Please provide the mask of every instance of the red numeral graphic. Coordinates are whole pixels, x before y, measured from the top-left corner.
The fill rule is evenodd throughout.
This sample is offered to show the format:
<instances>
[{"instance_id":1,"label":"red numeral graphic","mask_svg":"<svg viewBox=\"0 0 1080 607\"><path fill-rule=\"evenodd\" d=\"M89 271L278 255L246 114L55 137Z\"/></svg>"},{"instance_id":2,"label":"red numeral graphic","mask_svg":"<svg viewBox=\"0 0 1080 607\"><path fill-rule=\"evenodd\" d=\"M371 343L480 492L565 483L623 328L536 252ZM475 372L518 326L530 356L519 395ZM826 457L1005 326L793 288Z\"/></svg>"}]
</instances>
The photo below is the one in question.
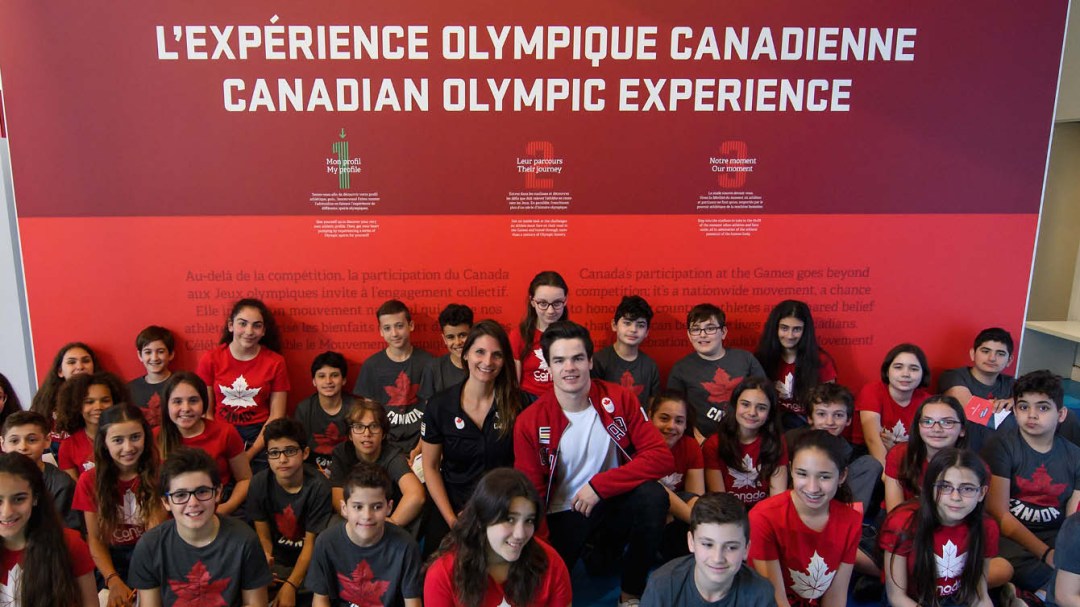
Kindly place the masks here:
<instances>
[{"instance_id":1,"label":"red numeral graphic","mask_svg":"<svg viewBox=\"0 0 1080 607\"><path fill-rule=\"evenodd\" d=\"M534 159L533 172L528 172L524 174L525 178L525 188L532 190L551 190L554 186L554 180L546 177L542 178L535 172L537 168L550 165L534 162L537 160L550 160L555 157L554 146L550 141L529 141L526 147L526 156L530 157Z\"/></svg>"},{"instance_id":2,"label":"red numeral graphic","mask_svg":"<svg viewBox=\"0 0 1080 607\"><path fill-rule=\"evenodd\" d=\"M717 180L719 187L726 189L736 189L745 186L748 172L730 172L726 171L726 167L739 168L745 166L740 164L729 164L724 166L725 171L717 174ZM741 140L729 140L721 143L719 150L720 156L729 159L744 159L748 158L748 150L746 142Z\"/></svg>"}]
</instances>

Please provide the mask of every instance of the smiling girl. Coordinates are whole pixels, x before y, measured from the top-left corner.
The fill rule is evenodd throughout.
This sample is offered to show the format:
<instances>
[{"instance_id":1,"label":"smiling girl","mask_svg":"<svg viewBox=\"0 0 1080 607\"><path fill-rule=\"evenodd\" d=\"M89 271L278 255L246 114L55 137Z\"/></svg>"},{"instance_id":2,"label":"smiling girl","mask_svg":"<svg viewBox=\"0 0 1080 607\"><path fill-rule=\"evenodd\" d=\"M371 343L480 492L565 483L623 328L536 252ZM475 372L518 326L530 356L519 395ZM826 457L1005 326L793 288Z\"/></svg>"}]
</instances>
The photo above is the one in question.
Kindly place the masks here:
<instances>
[{"instance_id":1,"label":"smiling girl","mask_svg":"<svg viewBox=\"0 0 1080 607\"><path fill-rule=\"evenodd\" d=\"M905 343L896 346L887 353L881 365L881 381L868 383L860 392L856 400L856 409L859 414L860 425L854 429L852 439L856 443L865 442L870 454L884 466L886 454L895 444L909 440L915 410L930 394L926 389L930 383L930 372L926 357L921 348L913 344Z\"/></svg>"},{"instance_id":2,"label":"smiling girl","mask_svg":"<svg viewBox=\"0 0 1080 607\"><path fill-rule=\"evenodd\" d=\"M235 303L228 317L218 346L204 354L199 360L196 372L211 389L207 396L214 407L209 414L234 426L244 440L248 459L258 467L265 468L264 443L261 432L266 422L285 416L287 412L287 393L290 387L284 359L280 354L280 337L274 317L264 303L257 299L241 299Z\"/></svg>"},{"instance_id":3,"label":"smiling girl","mask_svg":"<svg viewBox=\"0 0 1080 607\"><path fill-rule=\"evenodd\" d=\"M731 393L731 406L719 423L717 432L702 444L705 484L709 492L725 491L736 495L749 509L771 495L776 495L786 490L788 457L781 437L776 393L771 381L763 377L747 377Z\"/></svg>"},{"instance_id":4,"label":"smiling girl","mask_svg":"<svg viewBox=\"0 0 1080 607\"><path fill-rule=\"evenodd\" d=\"M218 513L224 515L232 514L245 502L252 473L244 448L243 441L235 428L221 421L204 418L207 387L200 377L190 372L175 372L165 386L165 400L168 413L163 416L161 426L153 429L162 460L168 457L179 447L194 447L205 451L215 462L222 484L226 489L226 493L217 509Z\"/></svg>"},{"instance_id":5,"label":"smiling girl","mask_svg":"<svg viewBox=\"0 0 1080 607\"><path fill-rule=\"evenodd\" d=\"M540 514L540 501L535 489L524 474L511 468L498 468L485 475L480 481L455 526L443 542L437 557L428 570L424 586L424 603L429 607L494 607L511 604L517 607L566 607L572 604L572 592L568 570L556 550L534 536Z\"/></svg>"},{"instance_id":6,"label":"smiling girl","mask_svg":"<svg viewBox=\"0 0 1080 607\"><path fill-rule=\"evenodd\" d=\"M685 538L689 528L691 511L698 497L705 493L704 462L701 449L694 437L693 428L693 416L683 394L673 391L665 391L654 397L649 408L649 418L660 433L673 456L675 463L675 472L659 480L667 492L669 500L669 516L671 520L666 527L661 551L665 561L687 554L688 547Z\"/></svg>"},{"instance_id":7,"label":"smiling girl","mask_svg":"<svg viewBox=\"0 0 1080 607\"><path fill-rule=\"evenodd\" d=\"M157 487L159 464L156 450L150 445L151 429L139 408L129 404L119 404L102 413L94 445L96 467L81 476L76 487L72 508L83 512L91 554L108 590L108 607L127 607L133 604L134 592L127 583L131 555L138 540L146 530L163 521L165 517Z\"/></svg>"},{"instance_id":8,"label":"smiling girl","mask_svg":"<svg viewBox=\"0 0 1080 607\"><path fill-rule=\"evenodd\" d=\"M887 455L884 476L886 509L890 511L905 501L917 496L922 487L923 475L929 461L942 449L952 447L965 448L964 410L958 401L951 396L931 396L917 407L912 424L918 430L912 434L910 442L897 444Z\"/></svg>"},{"instance_id":9,"label":"smiling girl","mask_svg":"<svg viewBox=\"0 0 1080 607\"><path fill-rule=\"evenodd\" d=\"M785 428L806 425L810 392L818 384L836 381L837 374L832 358L818 345L811 309L805 302L795 300L784 300L774 307L764 324L755 356L775 383L781 408L785 411L782 421Z\"/></svg>"},{"instance_id":10,"label":"smiling girl","mask_svg":"<svg viewBox=\"0 0 1080 607\"><path fill-rule=\"evenodd\" d=\"M60 390L65 381L76 375L94 373L98 366L95 353L89 346L81 342L72 342L62 347L54 358L46 378L32 400L31 410L41 413L52 425L56 417ZM51 448L56 454L60 440L66 436L59 430L54 430L50 432Z\"/></svg>"},{"instance_id":11,"label":"smiling girl","mask_svg":"<svg viewBox=\"0 0 1080 607\"><path fill-rule=\"evenodd\" d=\"M938 452L928 463L918 500L909 501L889 513L879 539L881 548L885 551L886 590L890 604L896 607L955 605L975 605L986 607L991 605L987 590L987 573L989 558L997 554L999 532L996 523L984 515L984 499L988 490L988 474L985 463L975 454L965 449L946 448Z\"/></svg>"},{"instance_id":12,"label":"smiling girl","mask_svg":"<svg viewBox=\"0 0 1080 607\"><path fill-rule=\"evenodd\" d=\"M80 374L65 382L60 394L55 428L69 435L60 442L57 466L75 480L84 472L93 468L95 464L93 449L94 437L97 432L101 413L116 403L128 401L126 387L116 376L105 372L98 372L90 375Z\"/></svg>"},{"instance_id":13,"label":"smiling girl","mask_svg":"<svg viewBox=\"0 0 1080 607\"><path fill-rule=\"evenodd\" d=\"M561 275L553 271L546 271L538 273L529 284L526 313L519 326L518 331L511 333L510 338L517 375L522 389L531 396L533 400L552 389L551 374L541 352L539 343L540 337L549 326L556 321L570 319L567 307L568 286Z\"/></svg>"},{"instance_id":14,"label":"smiling girl","mask_svg":"<svg viewBox=\"0 0 1080 607\"><path fill-rule=\"evenodd\" d=\"M842 502L844 497L836 499L846 478L843 440L823 430L810 430L800 437L792 449L792 489L767 499L750 512L751 543L749 557L755 569L773 583L777 604L781 607L792 605L839 607L846 605L849 585L861 532L861 515Z\"/></svg>"}]
</instances>

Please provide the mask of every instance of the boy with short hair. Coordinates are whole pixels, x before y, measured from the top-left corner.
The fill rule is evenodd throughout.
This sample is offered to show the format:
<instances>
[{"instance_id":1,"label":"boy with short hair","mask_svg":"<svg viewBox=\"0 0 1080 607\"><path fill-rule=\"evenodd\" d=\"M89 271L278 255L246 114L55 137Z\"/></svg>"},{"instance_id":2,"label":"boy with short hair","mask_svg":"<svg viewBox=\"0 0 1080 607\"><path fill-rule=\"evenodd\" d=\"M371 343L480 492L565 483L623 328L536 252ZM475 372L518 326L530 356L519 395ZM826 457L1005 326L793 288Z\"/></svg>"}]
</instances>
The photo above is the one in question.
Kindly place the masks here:
<instances>
[{"instance_id":1,"label":"boy with short hair","mask_svg":"<svg viewBox=\"0 0 1080 607\"><path fill-rule=\"evenodd\" d=\"M755 357L748 351L736 349L725 349L723 341L727 334L726 316L722 310L713 304L703 303L695 306L688 312L686 321L688 337L695 351L673 364L666 388L683 392L687 397L695 412L695 434L700 442L715 433L732 391L745 377L752 376L766 377L766 373Z\"/></svg>"},{"instance_id":2,"label":"boy with short hair","mask_svg":"<svg viewBox=\"0 0 1080 607\"><path fill-rule=\"evenodd\" d=\"M18 411L8 416L2 426L0 439L4 453L16 452L25 455L35 462L43 473L46 488L52 496L56 508L66 527L78 530L82 529L82 518L78 511L73 511L71 507L76 484L74 480L56 466L43 460L42 456L49 445L49 425L42 414L32 411Z\"/></svg>"},{"instance_id":3,"label":"boy with short hair","mask_svg":"<svg viewBox=\"0 0 1080 607\"><path fill-rule=\"evenodd\" d=\"M731 493L714 493L699 498L692 509L690 527L687 538L690 555L674 559L653 572L640 603L641 607L696 607L705 605L750 606L776 606L773 585L746 564L750 533L749 520L742 502Z\"/></svg>"},{"instance_id":4,"label":"boy with short hair","mask_svg":"<svg viewBox=\"0 0 1080 607\"><path fill-rule=\"evenodd\" d=\"M247 512L252 521L276 582L280 584L274 602L280 607L291 607L297 604L297 594L304 581L314 547L315 537L328 526L331 515L329 481L316 470L303 464L309 453L302 426L296 421L286 418L279 418L268 422L263 430L270 469L259 471L251 481L247 498Z\"/></svg>"},{"instance_id":5,"label":"boy with short hair","mask_svg":"<svg viewBox=\"0 0 1080 607\"><path fill-rule=\"evenodd\" d=\"M419 549L408 533L386 520L393 503L388 499L392 482L382 467L362 461L352 469L344 486L344 500L340 509L346 523L333 526L318 536L307 578L307 586L314 594L313 607L346 607L350 605L371 605L420 607L422 594L421 562Z\"/></svg>"},{"instance_id":6,"label":"boy with short hair","mask_svg":"<svg viewBox=\"0 0 1080 607\"><path fill-rule=\"evenodd\" d=\"M611 325L616 338L614 343L598 352L593 359L592 377L621 385L633 391L642 405L647 407L652 396L660 391L660 379L658 367L653 359L640 350L640 345L647 336L653 315L653 311L645 299L637 295L624 296L615 311Z\"/></svg>"},{"instance_id":7,"label":"boy with short hair","mask_svg":"<svg viewBox=\"0 0 1080 607\"><path fill-rule=\"evenodd\" d=\"M1001 531L999 555L1011 561L1015 571L1012 581L1018 588L1042 594L1051 578L1057 533L1065 518L1075 512L1080 501L1080 448L1058 435L1056 430L1065 417L1061 380L1047 370L1030 372L1016 380L1013 388L1014 412L1018 426L1016 430L997 432L983 449L982 455L989 465L992 475L987 504L987 511L998 520Z\"/></svg>"},{"instance_id":8,"label":"boy with short hair","mask_svg":"<svg viewBox=\"0 0 1080 607\"><path fill-rule=\"evenodd\" d=\"M462 360L463 348L474 320L473 311L466 305L451 303L440 312L438 320L443 340L448 350L447 354L431 361L423 371L418 396L425 403L434 395L454 385L462 383L467 377Z\"/></svg>"},{"instance_id":9,"label":"boy with short hair","mask_svg":"<svg viewBox=\"0 0 1080 607\"><path fill-rule=\"evenodd\" d=\"M169 366L175 355L175 342L173 334L168 329L154 325L145 328L137 335L135 343L139 359L146 371L146 375L135 378L128 383L128 388L132 398L132 403L143 410L145 417L152 427L160 427L162 410L161 405L164 398L165 383L172 375Z\"/></svg>"},{"instance_id":10,"label":"boy with short hair","mask_svg":"<svg viewBox=\"0 0 1080 607\"><path fill-rule=\"evenodd\" d=\"M353 401L353 396L343 393L348 371L347 360L339 352L327 351L316 356L311 365L312 382L317 392L298 404L294 416L303 428L310 454L306 459L307 463L314 465L327 479L330 475L333 449L348 439L348 425L346 419L347 412Z\"/></svg>"},{"instance_id":11,"label":"boy with short hair","mask_svg":"<svg viewBox=\"0 0 1080 607\"><path fill-rule=\"evenodd\" d=\"M130 568L131 586L138 590L140 604L145 606L200 605L267 605L267 587L273 579L255 532L242 521L233 517L216 515L216 508L221 492L220 479L215 461L201 449L182 447L172 452L162 466L160 477L162 503L173 518L145 532L134 549Z\"/></svg>"},{"instance_id":12,"label":"boy with short hair","mask_svg":"<svg viewBox=\"0 0 1080 607\"><path fill-rule=\"evenodd\" d=\"M844 457L848 468L846 483L851 491L854 500L862 504L864 513L870 512L872 495L876 484L880 481L883 470L883 465L870 455L864 452L860 454L843 435L851 424L854 416L854 397L848 388L833 382L816 385L809 394L808 412L809 426L793 429L785 433L785 445L793 446L800 436L811 429L824 430L835 436L842 438L845 449Z\"/></svg>"},{"instance_id":13,"label":"boy with short hair","mask_svg":"<svg viewBox=\"0 0 1080 607\"><path fill-rule=\"evenodd\" d=\"M419 450L419 431L423 410L422 402L418 396L423 370L433 358L430 354L413 346L410 339L414 324L408 307L400 300L388 300L376 310L380 333L388 347L372 355L363 362L359 375L352 394L373 400L387 407L391 424L391 430L386 440L408 454L410 464Z\"/></svg>"}]
</instances>

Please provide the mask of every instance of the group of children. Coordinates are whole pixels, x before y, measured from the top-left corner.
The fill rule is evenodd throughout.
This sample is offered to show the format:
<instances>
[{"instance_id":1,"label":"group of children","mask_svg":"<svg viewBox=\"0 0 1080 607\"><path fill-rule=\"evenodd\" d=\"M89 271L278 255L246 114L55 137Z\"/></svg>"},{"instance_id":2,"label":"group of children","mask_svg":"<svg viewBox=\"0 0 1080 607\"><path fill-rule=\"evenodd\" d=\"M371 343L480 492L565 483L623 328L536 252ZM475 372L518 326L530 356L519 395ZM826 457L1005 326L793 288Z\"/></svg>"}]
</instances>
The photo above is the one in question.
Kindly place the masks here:
<instances>
[{"instance_id":1,"label":"group of children","mask_svg":"<svg viewBox=\"0 0 1080 607\"><path fill-rule=\"evenodd\" d=\"M100 369L94 351L83 342L64 345L27 412L1 375L3 451L26 457L0 456L0 575L22 605L41 604L39 570L72 573L52 594L86 606L99 588L110 607L197 604L216 595L226 604L412 605L566 605L572 602L569 571L580 556L591 573L626 559L620 605L765 604L844 605L856 578L895 605L1080 604L1080 558L1075 514L1080 496L1080 430L1065 406L1060 380L1044 371L1014 380L1002 372L1012 362L1013 339L1001 328L980 332L970 353L973 366L943 373L934 395L926 355L914 344L899 344L884 356L880 378L854 395L836 381L833 359L818 346L809 305L793 300L778 303L766 320L756 353L724 347L726 316L716 305L699 304L686 315L687 334L694 351L673 366L661 391L658 365L641 350L654 314L641 296L624 297L612 317L613 344L593 354L591 340L567 319L567 284L557 272L541 272L530 283L526 314L514 332L489 319L475 322L469 307L451 303L438 318L447 353L437 359L411 344L412 317L404 302L389 300L376 313L387 347L364 362L351 394L346 393L348 362L340 353L322 352L310 365L314 393L288 414L289 382L272 313L259 299L239 300L230 311L219 346L201 356L195 373L171 370L174 336L163 327L149 326L135 340L146 374L126 384ZM620 543L597 520L623 507L620 522L649 539ZM649 423L639 425L625 403L641 408Z\"/></svg>"}]
</instances>

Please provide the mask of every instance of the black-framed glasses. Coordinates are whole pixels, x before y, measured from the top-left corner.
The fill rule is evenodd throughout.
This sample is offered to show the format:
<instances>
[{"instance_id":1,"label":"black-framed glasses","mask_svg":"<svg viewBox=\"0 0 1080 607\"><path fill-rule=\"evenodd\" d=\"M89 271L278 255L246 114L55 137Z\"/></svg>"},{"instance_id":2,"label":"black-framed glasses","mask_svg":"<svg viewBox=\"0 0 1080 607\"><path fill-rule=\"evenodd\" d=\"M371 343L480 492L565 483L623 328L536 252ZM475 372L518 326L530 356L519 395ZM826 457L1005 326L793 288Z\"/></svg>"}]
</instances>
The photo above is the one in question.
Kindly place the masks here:
<instances>
[{"instance_id":1,"label":"black-framed glasses","mask_svg":"<svg viewBox=\"0 0 1080 607\"><path fill-rule=\"evenodd\" d=\"M377 423L366 424L356 423L349 424L349 428L352 433L359 434L369 433L373 435L381 434L382 430L381 426Z\"/></svg>"},{"instance_id":2,"label":"black-framed glasses","mask_svg":"<svg viewBox=\"0 0 1080 607\"><path fill-rule=\"evenodd\" d=\"M956 427L960 424L959 420L952 418L948 418L936 420L934 419L924 417L920 419L919 424L922 428L930 429L935 425L939 425L944 430L950 430Z\"/></svg>"},{"instance_id":3,"label":"black-framed glasses","mask_svg":"<svg viewBox=\"0 0 1080 607\"><path fill-rule=\"evenodd\" d=\"M290 446L279 449L269 449L266 456L270 459L277 460L283 455L290 458L299 454L301 450L298 446Z\"/></svg>"},{"instance_id":4,"label":"black-framed glasses","mask_svg":"<svg viewBox=\"0 0 1080 607\"><path fill-rule=\"evenodd\" d=\"M714 335L723 327L718 325L703 326L705 327L697 326L693 326L688 329L688 333L693 336L703 335Z\"/></svg>"},{"instance_id":5,"label":"black-framed glasses","mask_svg":"<svg viewBox=\"0 0 1080 607\"><path fill-rule=\"evenodd\" d=\"M947 482L938 482L933 485L938 495L949 496L958 491L963 498L971 498L976 496L980 493L982 488L976 485L964 483L958 486L955 486Z\"/></svg>"},{"instance_id":6,"label":"black-framed glasses","mask_svg":"<svg viewBox=\"0 0 1080 607\"><path fill-rule=\"evenodd\" d=\"M216 495L218 488L214 487L201 486L193 490L179 490L165 494L171 503L175 505L182 505L187 503L193 495L197 500L203 502L213 499Z\"/></svg>"},{"instance_id":7,"label":"black-framed glasses","mask_svg":"<svg viewBox=\"0 0 1080 607\"><path fill-rule=\"evenodd\" d=\"M545 311L552 307L556 311L562 310L566 305L566 300L559 300L551 302L535 299L532 300L540 310Z\"/></svg>"}]
</instances>

